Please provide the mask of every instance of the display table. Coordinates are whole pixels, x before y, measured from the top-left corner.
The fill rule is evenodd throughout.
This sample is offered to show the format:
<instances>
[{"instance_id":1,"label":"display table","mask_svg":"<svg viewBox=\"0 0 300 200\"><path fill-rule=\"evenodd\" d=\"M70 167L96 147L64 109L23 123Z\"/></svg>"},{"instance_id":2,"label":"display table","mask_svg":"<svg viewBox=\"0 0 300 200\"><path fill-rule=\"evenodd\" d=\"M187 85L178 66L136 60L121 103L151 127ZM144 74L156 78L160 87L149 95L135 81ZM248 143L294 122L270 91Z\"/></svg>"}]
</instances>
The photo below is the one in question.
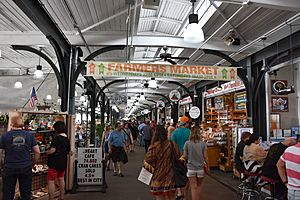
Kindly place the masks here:
<instances>
[{"instance_id":1,"label":"display table","mask_svg":"<svg viewBox=\"0 0 300 200\"><path fill-rule=\"evenodd\" d=\"M220 151L219 146L215 145L213 146L208 146L208 152L207 150L208 155L209 167L218 167L219 165L219 160L218 162L220 155Z\"/></svg>"}]
</instances>

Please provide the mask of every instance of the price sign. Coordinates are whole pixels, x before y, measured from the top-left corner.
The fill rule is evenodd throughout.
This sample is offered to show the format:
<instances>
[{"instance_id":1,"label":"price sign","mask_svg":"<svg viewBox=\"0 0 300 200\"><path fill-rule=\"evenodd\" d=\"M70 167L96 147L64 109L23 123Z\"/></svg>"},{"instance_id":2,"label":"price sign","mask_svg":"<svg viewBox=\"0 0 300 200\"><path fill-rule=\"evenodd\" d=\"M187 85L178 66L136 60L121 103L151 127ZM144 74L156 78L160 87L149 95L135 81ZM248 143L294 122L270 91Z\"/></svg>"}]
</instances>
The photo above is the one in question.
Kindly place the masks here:
<instances>
[{"instance_id":1,"label":"price sign","mask_svg":"<svg viewBox=\"0 0 300 200\"><path fill-rule=\"evenodd\" d=\"M102 185L103 183L102 159L102 148L78 148L78 160L77 171L78 169L77 183L80 185Z\"/></svg>"},{"instance_id":2,"label":"price sign","mask_svg":"<svg viewBox=\"0 0 300 200\"><path fill-rule=\"evenodd\" d=\"M191 118L195 119L199 117L200 115L200 109L196 106L195 106L191 107L191 109L189 110L189 114Z\"/></svg>"}]
</instances>

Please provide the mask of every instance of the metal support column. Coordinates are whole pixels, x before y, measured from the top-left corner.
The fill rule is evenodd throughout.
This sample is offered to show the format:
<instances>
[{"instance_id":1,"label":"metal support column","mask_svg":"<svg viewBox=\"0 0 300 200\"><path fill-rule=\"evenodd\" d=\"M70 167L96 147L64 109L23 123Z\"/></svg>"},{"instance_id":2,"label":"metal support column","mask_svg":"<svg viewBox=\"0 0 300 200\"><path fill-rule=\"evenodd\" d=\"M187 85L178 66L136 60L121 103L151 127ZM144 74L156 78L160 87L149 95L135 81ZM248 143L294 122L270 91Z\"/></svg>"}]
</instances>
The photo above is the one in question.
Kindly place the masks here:
<instances>
[{"instance_id":1,"label":"metal support column","mask_svg":"<svg viewBox=\"0 0 300 200\"><path fill-rule=\"evenodd\" d=\"M95 138L96 134L95 136L96 128L96 115L95 111L97 106L96 97L96 83L95 83L92 85L93 91L91 95L90 101L91 115L90 132L90 142L91 144L95 144Z\"/></svg>"},{"instance_id":2,"label":"metal support column","mask_svg":"<svg viewBox=\"0 0 300 200\"><path fill-rule=\"evenodd\" d=\"M105 112L105 93L102 93L101 96L101 125L103 125L105 121L105 114L104 116Z\"/></svg>"},{"instance_id":3,"label":"metal support column","mask_svg":"<svg viewBox=\"0 0 300 200\"><path fill-rule=\"evenodd\" d=\"M173 105L171 111L171 116L173 120L173 122L177 124L178 120L178 110L179 102L173 102Z\"/></svg>"}]
</instances>

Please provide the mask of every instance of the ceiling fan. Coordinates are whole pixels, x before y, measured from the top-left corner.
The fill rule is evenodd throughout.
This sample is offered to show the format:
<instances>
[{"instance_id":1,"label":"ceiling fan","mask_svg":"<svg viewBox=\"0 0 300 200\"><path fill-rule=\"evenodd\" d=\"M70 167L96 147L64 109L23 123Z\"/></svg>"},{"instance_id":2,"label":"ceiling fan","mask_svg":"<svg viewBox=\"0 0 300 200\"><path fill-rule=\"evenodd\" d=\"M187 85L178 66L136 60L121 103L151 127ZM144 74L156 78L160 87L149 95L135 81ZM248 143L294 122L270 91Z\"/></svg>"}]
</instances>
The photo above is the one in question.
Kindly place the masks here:
<instances>
[{"instance_id":1,"label":"ceiling fan","mask_svg":"<svg viewBox=\"0 0 300 200\"><path fill-rule=\"evenodd\" d=\"M159 55L159 57L152 57L155 58L159 58L148 62L149 63L161 60L166 61L174 65L178 64L173 60L171 59L182 59L187 60L190 58L188 57L173 57L171 53L167 53L168 48L166 47L168 46L164 46L163 48L164 52Z\"/></svg>"}]
</instances>

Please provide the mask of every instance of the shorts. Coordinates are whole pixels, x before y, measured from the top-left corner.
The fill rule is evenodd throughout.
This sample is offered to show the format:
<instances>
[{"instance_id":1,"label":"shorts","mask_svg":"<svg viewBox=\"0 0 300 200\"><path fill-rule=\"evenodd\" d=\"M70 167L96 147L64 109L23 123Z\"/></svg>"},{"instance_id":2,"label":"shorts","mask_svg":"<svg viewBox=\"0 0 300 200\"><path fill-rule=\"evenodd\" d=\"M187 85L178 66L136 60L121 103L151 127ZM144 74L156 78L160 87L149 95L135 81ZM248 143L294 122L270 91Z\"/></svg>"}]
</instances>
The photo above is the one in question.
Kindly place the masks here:
<instances>
[{"instance_id":1,"label":"shorts","mask_svg":"<svg viewBox=\"0 0 300 200\"><path fill-rule=\"evenodd\" d=\"M51 168L49 168L48 171L48 179L49 181L53 181L57 179L57 178L61 178L64 177L65 173L65 170L61 171L56 170Z\"/></svg>"},{"instance_id":2,"label":"shorts","mask_svg":"<svg viewBox=\"0 0 300 200\"><path fill-rule=\"evenodd\" d=\"M201 170L192 170L188 169L187 173L187 177L193 177L197 176L199 178L203 178L205 174L204 170L203 169Z\"/></svg>"}]
</instances>

